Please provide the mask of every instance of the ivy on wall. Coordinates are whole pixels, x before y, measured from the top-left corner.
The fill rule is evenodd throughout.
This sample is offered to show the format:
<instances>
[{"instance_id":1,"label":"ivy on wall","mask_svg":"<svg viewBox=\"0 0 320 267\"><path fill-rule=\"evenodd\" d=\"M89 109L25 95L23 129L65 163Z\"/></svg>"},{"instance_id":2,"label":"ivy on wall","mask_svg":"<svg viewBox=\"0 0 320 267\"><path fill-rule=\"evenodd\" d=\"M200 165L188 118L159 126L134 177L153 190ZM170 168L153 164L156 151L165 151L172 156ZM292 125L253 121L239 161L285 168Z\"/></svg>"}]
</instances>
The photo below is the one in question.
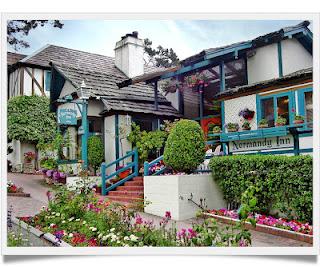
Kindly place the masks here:
<instances>
[{"instance_id":1,"label":"ivy on wall","mask_svg":"<svg viewBox=\"0 0 320 267\"><path fill-rule=\"evenodd\" d=\"M312 185L313 181L312 164L312 156L306 156L251 155L233 155L235 156L215 157L209 162L213 177L218 183L222 190L225 199L229 202L241 203L241 195L246 191L249 186L253 185L257 188L256 192L257 204L257 211L266 214L271 214L277 210L283 214L289 219L296 219L312 223Z\"/></svg>"},{"instance_id":2,"label":"ivy on wall","mask_svg":"<svg viewBox=\"0 0 320 267\"><path fill-rule=\"evenodd\" d=\"M19 140L23 142L34 143L36 144L40 142L48 142L52 141L55 136L56 132L56 118L55 113L50 112L49 107L49 99L44 96L18 96L11 98L8 102L8 137L11 139Z\"/></svg>"}]
</instances>

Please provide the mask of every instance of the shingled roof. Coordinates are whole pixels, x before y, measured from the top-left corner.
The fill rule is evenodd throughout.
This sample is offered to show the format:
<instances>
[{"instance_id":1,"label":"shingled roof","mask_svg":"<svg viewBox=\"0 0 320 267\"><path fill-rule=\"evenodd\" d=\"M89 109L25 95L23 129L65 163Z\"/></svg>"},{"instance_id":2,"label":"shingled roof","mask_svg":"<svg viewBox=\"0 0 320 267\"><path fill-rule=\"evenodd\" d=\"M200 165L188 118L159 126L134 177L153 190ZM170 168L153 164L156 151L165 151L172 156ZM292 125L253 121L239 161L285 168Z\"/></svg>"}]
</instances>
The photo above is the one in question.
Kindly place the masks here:
<instances>
[{"instance_id":1,"label":"shingled roof","mask_svg":"<svg viewBox=\"0 0 320 267\"><path fill-rule=\"evenodd\" d=\"M7 65L10 66L14 64L19 61L25 57L26 57L26 55L17 53L9 52L7 52Z\"/></svg>"},{"instance_id":2,"label":"shingled roof","mask_svg":"<svg viewBox=\"0 0 320 267\"><path fill-rule=\"evenodd\" d=\"M172 107L170 102L159 92L158 95L158 111L154 106L154 87L145 83L140 83L119 89L116 83L128 78L126 75L115 66L114 58L106 56L67 48L53 45L48 45L31 55L26 57L19 62L25 64L47 68L52 64L55 69L77 89L83 80L90 89L91 97L101 97L106 107L106 112L113 110L118 111L135 112L168 116L177 117L181 116L177 110ZM145 73L163 69L153 67L145 66Z\"/></svg>"}]
</instances>

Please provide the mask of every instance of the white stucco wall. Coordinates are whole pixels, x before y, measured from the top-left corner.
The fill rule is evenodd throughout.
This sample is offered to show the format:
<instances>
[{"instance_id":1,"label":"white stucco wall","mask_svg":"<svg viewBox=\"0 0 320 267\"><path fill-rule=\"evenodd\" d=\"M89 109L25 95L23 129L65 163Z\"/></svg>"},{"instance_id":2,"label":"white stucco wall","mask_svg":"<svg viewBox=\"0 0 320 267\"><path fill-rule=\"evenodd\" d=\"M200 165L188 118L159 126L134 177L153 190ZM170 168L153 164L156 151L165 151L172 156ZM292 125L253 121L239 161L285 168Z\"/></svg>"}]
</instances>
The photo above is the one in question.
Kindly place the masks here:
<instances>
[{"instance_id":1,"label":"white stucco wall","mask_svg":"<svg viewBox=\"0 0 320 267\"><path fill-rule=\"evenodd\" d=\"M299 43L299 41L294 38L290 39L286 39L281 42L282 50L282 57L283 75L286 75L299 70L307 68L312 67L313 63L313 59L311 54Z\"/></svg>"},{"instance_id":2,"label":"white stucco wall","mask_svg":"<svg viewBox=\"0 0 320 267\"><path fill-rule=\"evenodd\" d=\"M145 207L145 212L148 213L159 216L163 216L167 210L171 212L172 219L177 220L183 220L195 217L200 208L190 201L188 199L192 196L193 201L200 204L200 198L205 199L204 202L208 209L216 209L225 208L226 206L222 193L210 174L206 174L202 175L175 175L153 176L144 176L144 198L152 203Z\"/></svg>"},{"instance_id":3,"label":"white stucco wall","mask_svg":"<svg viewBox=\"0 0 320 267\"><path fill-rule=\"evenodd\" d=\"M113 115L104 118L104 141L105 159L106 164L115 160L115 116ZM109 174L116 169L114 168L111 168L107 169L107 174Z\"/></svg>"},{"instance_id":4,"label":"white stucco wall","mask_svg":"<svg viewBox=\"0 0 320 267\"><path fill-rule=\"evenodd\" d=\"M256 112L253 118L250 122L251 126L252 131L253 130L257 129L256 116L257 111L256 108L256 95L254 94L250 95L227 100L224 102L225 110L225 123L238 123L240 127L240 132L241 130L241 124L242 124L241 120L242 118L238 116L239 111L240 111L246 108L247 108Z\"/></svg>"},{"instance_id":5,"label":"white stucco wall","mask_svg":"<svg viewBox=\"0 0 320 267\"><path fill-rule=\"evenodd\" d=\"M71 95L72 93L76 91L75 87L72 85L70 81L66 80L60 94L59 98L61 98L67 95Z\"/></svg>"},{"instance_id":6,"label":"white stucco wall","mask_svg":"<svg viewBox=\"0 0 320 267\"><path fill-rule=\"evenodd\" d=\"M248 82L249 84L278 77L279 77L278 60L278 54L277 43L261 47L255 50L255 55L248 58L247 62L248 76Z\"/></svg>"}]
</instances>

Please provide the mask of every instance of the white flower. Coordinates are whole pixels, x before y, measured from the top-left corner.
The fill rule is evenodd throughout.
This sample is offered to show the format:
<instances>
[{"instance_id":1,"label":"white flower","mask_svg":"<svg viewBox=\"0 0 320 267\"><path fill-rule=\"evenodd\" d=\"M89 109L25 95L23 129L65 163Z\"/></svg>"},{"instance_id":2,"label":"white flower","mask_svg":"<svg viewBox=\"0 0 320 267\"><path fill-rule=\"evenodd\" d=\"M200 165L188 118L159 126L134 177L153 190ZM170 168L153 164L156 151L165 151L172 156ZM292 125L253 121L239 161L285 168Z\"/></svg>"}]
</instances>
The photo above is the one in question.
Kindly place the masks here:
<instances>
[{"instance_id":1,"label":"white flower","mask_svg":"<svg viewBox=\"0 0 320 267\"><path fill-rule=\"evenodd\" d=\"M85 221L84 220L82 224L84 225L88 222Z\"/></svg>"},{"instance_id":2,"label":"white flower","mask_svg":"<svg viewBox=\"0 0 320 267\"><path fill-rule=\"evenodd\" d=\"M114 228L112 228L108 231L112 232L116 229Z\"/></svg>"},{"instance_id":3,"label":"white flower","mask_svg":"<svg viewBox=\"0 0 320 267\"><path fill-rule=\"evenodd\" d=\"M60 213L56 213L56 216L59 217L60 215Z\"/></svg>"},{"instance_id":4,"label":"white flower","mask_svg":"<svg viewBox=\"0 0 320 267\"><path fill-rule=\"evenodd\" d=\"M69 237L72 238L73 236L72 232L71 234L70 232Z\"/></svg>"},{"instance_id":5,"label":"white flower","mask_svg":"<svg viewBox=\"0 0 320 267\"><path fill-rule=\"evenodd\" d=\"M53 215L57 212L53 212L50 214L54 214Z\"/></svg>"},{"instance_id":6,"label":"white flower","mask_svg":"<svg viewBox=\"0 0 320 267\"><path fill-rule=\"evenodd\" d=\"M132 234L130 236L130 240L134 242L138 241L139 238Z\"/></svg>"},{"instance_id":7,"label":"white flower","mask_svg":"<svg viewBox=\"0 0 320 267\"><path fill-rule=\"evenodd\" d=\"M66 223L65 219L64 221L63 219L62 224Z\"/></svg>"},{"instance_id":8,"label":"white flower","mask_svg":"<svg viewBox=\"0 0 320 267\"><path fill-rule=\"evenodd\" d=\"M104 241L106 241L108 238L108 236L103 236L102 239Z\"/></svg>"},{"instance_id":9,"label":"white flower","mask_svg":"<svg viewBox=\"0 0 320 267\"><path fill-rule=\"evenodd\" d=\"M101 232L98 236L98 237L100 240L103 235Z\"/></svg>"},{"instance_id":10,"label":"white flower","mask_svg":"<svg viewBox=\"0 0 320 267\"><path fill-rule=\"evenodd\" d=\"M97 231L97 228L93 227L91 230L94 232Z\"/></svg>"},{"instance_id":11,"label":"white flower","mask_svg":"<svg viewBox=\"0 0 320 267\"><path fill-rule=\"evenodd\" d=\"M78 221L77 222L81 220L78 218L74 221Z\"/></svg>"},{"instance_id":12,"label":"white flower","mask_svg":"<svg viewBox=\"0 0 320 267\"><path fill-rule=\"evenodd\" d=\"M70 217L68 221L70 222L75 219L73 218L75 217L71 217L71 219Z\"/></svg>"},{"instance_id":13,"label":"white flower","mask_svg":"<svg viewBox=\"0 0 320 267\"><path fill-rule=\"evenodd\" d=\"M124 239L126 241L130 239L128 236L125 236Z\"/></svg>"}]
</instances>

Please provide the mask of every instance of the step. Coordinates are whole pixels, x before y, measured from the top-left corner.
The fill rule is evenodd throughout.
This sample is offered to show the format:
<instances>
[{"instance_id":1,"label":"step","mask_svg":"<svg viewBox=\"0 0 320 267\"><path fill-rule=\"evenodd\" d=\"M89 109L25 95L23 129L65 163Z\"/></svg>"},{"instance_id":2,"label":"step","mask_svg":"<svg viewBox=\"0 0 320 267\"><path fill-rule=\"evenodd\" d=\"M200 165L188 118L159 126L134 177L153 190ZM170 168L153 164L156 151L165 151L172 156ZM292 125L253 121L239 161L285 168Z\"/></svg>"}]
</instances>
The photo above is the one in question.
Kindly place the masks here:
<instances>
[{"instance_id":1,"label":"step","mask_svg":"<svg viewBox=\"0 0 320 267\"><path fill-rule=\"evenodd\" d=\"M136 181L142 181L143 183L143 177L142 176L139 176L135 177L131 180Z\"/></svg>"},{"instance_id":2,"label":"step","mask_svg":"<svg viewBox=\"0 0 320 267\"><path fill-rule=\"evenodd\" d=\"M144 187L142 186L118 186L116 189L116 191L135 191L142 192L144 191Z\"/></svg>"},{"instance_id":3,"label":"step","mask_svg":"<svg viewBox=\"0 0 320 267\"><path fill-rule=\"evenodd\" d=\"M124 183L124 186L143 186L143 181L128 181Z\"/></svg>"},{"instance_id":4,"label":"step","mask_svg":"<svg viewBox=\"0 0 320 267\"><path fill-rule=\"evenodd\" d=\"M138 197L143 196L143 192L139 191L109 191L108 194L108 196L123 196L134 197Z\"/></svg>"},{"instance_id":5,"label":"step","mask_svg":"<svg viewBox=\"0 0 320 267\"><path fill-rule=\"evenodd\" d=\"M119 202L123 202L130 203L143 200L143 197L138 198L136 197L131 197L115 196L108 196L108 199L112 201Z\"/></svg>"}]
</instances>

